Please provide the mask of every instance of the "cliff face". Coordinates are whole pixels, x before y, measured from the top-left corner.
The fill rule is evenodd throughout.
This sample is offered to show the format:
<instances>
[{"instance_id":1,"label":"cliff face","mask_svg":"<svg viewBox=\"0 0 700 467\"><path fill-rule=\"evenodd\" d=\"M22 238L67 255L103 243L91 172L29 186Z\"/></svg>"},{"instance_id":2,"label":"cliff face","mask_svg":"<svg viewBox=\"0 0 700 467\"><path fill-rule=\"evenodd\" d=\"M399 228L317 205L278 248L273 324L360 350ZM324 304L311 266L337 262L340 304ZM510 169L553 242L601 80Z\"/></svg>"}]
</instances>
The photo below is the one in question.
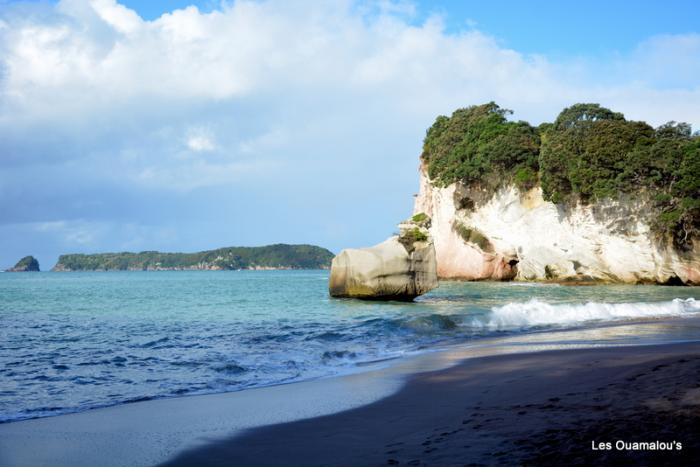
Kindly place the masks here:
<instances>
[{"instance_id":1,"label":"cliff face","mask_svg":"<svg viewBox=\"0 0 700 467\"><path fill-rule=\"evenodd\" d=\"M626 200L566 208L544 200L540 188L536 187L524 193L512 186L488 193L465 187L457 182L443 188L432 185L424 168L420 168L420 191L415 201L414 212L426 214L432 218L430 233L434 242L439 277L469 280L495 279L577 281L590 280L631 283L700 284L700 242L696 242L691 251L679 251L657 240L649 228L648 209L644 202L631 197Z\"/></svg>"}]
</instances>

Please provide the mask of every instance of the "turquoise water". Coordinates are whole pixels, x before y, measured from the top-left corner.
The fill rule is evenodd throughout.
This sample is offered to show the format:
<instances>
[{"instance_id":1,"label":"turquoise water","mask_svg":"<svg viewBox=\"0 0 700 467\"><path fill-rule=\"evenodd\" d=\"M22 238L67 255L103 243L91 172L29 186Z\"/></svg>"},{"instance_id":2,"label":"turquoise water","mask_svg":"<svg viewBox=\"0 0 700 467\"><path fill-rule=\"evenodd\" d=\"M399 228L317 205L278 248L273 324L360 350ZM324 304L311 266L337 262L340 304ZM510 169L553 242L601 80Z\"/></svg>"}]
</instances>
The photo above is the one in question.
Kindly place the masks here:
<instances>
[{"instance_id":1,"label":"turquoise water","mask_svg":"<svg viewBox=\"0 0 700 467\"><path fill-rule=\"evenodd\" d=\"M0 274L0 421L46 416L145 399L227 391L333 375L360 369L366 364L490 336L586 326L613 321L694 316L700 315L700 288L635 286L595 286L577 287L507 283L441 283L441 287L413 303L334 300L327 296L328 271L166 271L160 272L42 273Z\"/></svg>"}]
</instances>

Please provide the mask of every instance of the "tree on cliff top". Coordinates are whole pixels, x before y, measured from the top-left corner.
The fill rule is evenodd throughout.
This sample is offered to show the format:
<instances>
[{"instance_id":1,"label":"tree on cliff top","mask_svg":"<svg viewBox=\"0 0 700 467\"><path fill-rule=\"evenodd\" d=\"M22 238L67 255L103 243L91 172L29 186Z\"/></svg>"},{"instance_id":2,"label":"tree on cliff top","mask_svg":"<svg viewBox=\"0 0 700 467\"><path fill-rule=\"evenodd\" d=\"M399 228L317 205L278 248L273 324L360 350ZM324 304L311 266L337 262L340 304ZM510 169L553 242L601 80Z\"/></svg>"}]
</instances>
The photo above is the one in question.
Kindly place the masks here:
<instances>
[{"instance_id":1,"label":"tree on cliff top","mask_svg":"<svg viewBox=\"0 0 700 467\"><path fill-rule=\"evenodd\" d=\"M601 120L624 120L623 114L612 111L597 104L591 103L580 103L564 109L558 116L554 123L554 127L559 130L564 130L573 128L579 126L584 126L589 122L593 122Z\"/></svg>"},{"instance_id":2,"label":"tree on cliff top","mask_svg":"<svg viewBox=\"0 0 700 467\"><path fill-rule=\"evenodd\" d=\"M654 129L644 122L627 121L622 114L611 111L596 104L578 104L563 110L543 137L540 157L542 189L546 197L556 203L567 201L581 200L587 202L591 200L616 197L620 188L618 176L625 168L631 153L653 143Z\"/></svg>"},{"instance_id":3,"label":"tree on cliff top","mask_svg":"<svg viewBox=\"0 0 700 467\"><path fill-rule=\"evenodd\" d=\"M563 110L553 123L544 123L536 128L523 121L511 122L506 119L511 112L491 103L459 109L450 117L439 116L426 134L422 156L432 182L441 187L456 182L494 190L500 186L514 183L521 189L528 189L540 182L545 199L562 204L588 203L604 199L616 199L625 193L646 193L654 209L652 226L659 234L671 236L677 245L687 247L700 235L700 135L692 135L690 124L669 122L655 129L644 122L626 120L623 114L592 103L575 104Z\"/></svg>"},{"instance_id":4,"label":"tree on cliff top","mask_svg":"<svg viewBox=\"0 0 700 467\"><path fill-rule=\"evenodd\" d=\"M459 180L468 184L479 183L487 187L495 188L500 182L503 176L519 173L518 184L524 186L537 181L535 175L538 169L539 138L536 129L524 121L512 122L505 118L513 111L501 108L493 102L456 110L451 117L440 116L427 132L422 157L427 164L430 177L443 186Z\"/></svg>"}]
</instances>

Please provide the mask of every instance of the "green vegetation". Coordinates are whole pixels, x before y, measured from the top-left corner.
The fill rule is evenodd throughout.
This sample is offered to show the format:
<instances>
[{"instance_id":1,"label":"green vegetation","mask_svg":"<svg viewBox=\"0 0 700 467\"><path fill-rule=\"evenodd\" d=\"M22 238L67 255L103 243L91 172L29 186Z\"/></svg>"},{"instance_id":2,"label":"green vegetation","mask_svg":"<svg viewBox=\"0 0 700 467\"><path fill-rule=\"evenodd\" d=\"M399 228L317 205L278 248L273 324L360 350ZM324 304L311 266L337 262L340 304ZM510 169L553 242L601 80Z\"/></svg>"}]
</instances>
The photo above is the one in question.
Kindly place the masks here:
<instances>
[{"instance_id":1,"label":"green vegetation","mask_svg":"<svg viewBox=\"0 0 700 467\"><path fill-rule=\"evenodd\" d=\"M429 237L420 227L413 227L401 231L398 240L406 249L410 253L414 251L416 242L420 242L427 241Z\"/></svg>"},{"instance_id":2,"label":"green vegetation","mask_svg":"<svg viewBox=\"0 0 700 467\"><path fill-rule=\"evenodd\" d=\"M25 256L17 262L15 266L8 271L15 272L36 272L40 271L39 264L37 260L32 256Z\"/></svg>"},{"instance_id":3,"label":"green vegetation","mask_svg":"<svg viewBox=\"0 0 700 467\"><path fill-rule=\"evenodd\" d=\"M434 183L441 186L456 182L491 190L512 182L523 191L540 184L545 198L559 204L591 203L602 199L618 199L624 194L638 194L651 202L652 226L659 235L671 237L677 246L688 247L700 233L700 136L691 134L690 124L670 122L655 129L644 122L626 120L623 115L595 104L577 104L563 110L553 123L544 123L536 128L525 122L509 122L506 117L510 112L492 103L456 110L451 117L439 116L426 134L422 158Z\"/></svg>"},{"instance_id":4,"label":"green vegetation","mask_svg":"<svg viewBox=\"0 0 700 467\"><path fill-rule=\"evenodd\" d=\"M654 129L645 123L626 121L622 115L601 107L596 104L577 104L563 111L549 130L543 134L540 160L541 164L542 187L545 195L555 203L580 199L585 202L592 200L617 197L620 191L628 191L635 188L638 180L631 184L626 184L618 177L636 157L629 157L634 153L638 153L654 142Z\"/></svg>"},{"instance_id":5,"label":"green vegetation","mask_svg":"<svg viewBox=\"0 0 700 467\"><path fill-rule=\"evenodd\" d=\"M464 241L475 244L485 252L493 252L494 250L493 246L486 236L485 236L475 228L466 226L460 222L456 221L453 225L454 230L461 236Z\"/></svg>"},{"instance_id":6,"label":"green vegetation","mask_svg":"<svg viewBox=\"0 0 700 467\"><path fill-rule=\"evenodd\" d=\"M416 241L420 242L428 240L428 236L422 231L418 228L415 228L410 231L409 230L409 235L414 239L412 240Z\"/></svg>"},{"instance_id":7,"label":"green vegetation","mask_svg":"<svg viewBox=\"0 0 700 467\"><path fill-rule=\"evenodd\" d=\"M260 247L232 247L194 253L163 253L155 251L148 251L137 253L70 254L60 256L54 270L61 271L110 270L199 269L221 269L225 270L267 268L302 269L315 269L328 268L334 255L329 250L311 245L295 245L277 244Z\"/></svg>"},{"instance_id":8,"label":"green vegetation","mask_svg":"<svg viewBox=\"0 0 700 467\"><path fill-rule=\"evenodd\" d=\"M427 164L430 178L439 184L446 185L459 180L466 184L479 184L488 188L496 188L505 177L509 180L514 180L514 173L520 173L519 179L521 183L528 184L532 181L530 175L537 172L540 141L538 131L526 122L511 122L505 117L512 112L502 109L493 102L487 104L460 109L454 112L451 117L439 116L426 135L422 157Z\"/></svg>"},{"instance_id":9,"label":"green vegetation","mask_svg":"<svg viewBox=\"0 0 700 467\"><path fill-rule=\"evenodd\" d=\"M428 215L422 212L414 215L411 219L414 222L419 223L423 222L428 219Z\"/></svg>"}]
</instances>

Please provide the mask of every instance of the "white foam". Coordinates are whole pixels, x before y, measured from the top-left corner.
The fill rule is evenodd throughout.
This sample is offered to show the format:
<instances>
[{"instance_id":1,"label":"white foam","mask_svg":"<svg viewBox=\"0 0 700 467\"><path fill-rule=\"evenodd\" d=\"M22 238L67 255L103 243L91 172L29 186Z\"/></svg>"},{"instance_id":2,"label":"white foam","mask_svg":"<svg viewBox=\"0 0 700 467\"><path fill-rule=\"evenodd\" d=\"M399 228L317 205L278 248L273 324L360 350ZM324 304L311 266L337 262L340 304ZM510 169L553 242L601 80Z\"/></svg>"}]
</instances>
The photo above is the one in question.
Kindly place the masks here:
<instances>
[{"instance_id":1,"label":"white foam","mask_svg":"<svg viewBox=\"0 0 700 467\"><path fill-rule=\"evenodd\" d=\"M495 307L487 314L474 322L474 326L497 330L515 329L547 325L573 325L590 321L612 321L645 318L655 318L689 316L700 313L700 302L692 298L682 299L677 298L670 301L651 303L611 303L591 302L580 304L552 304L533 299L527 302L509 303L503 306Z\"/></svg>"},{"instance_id":2,"label":"white foam","mask_svg":"<svg viewBox=\"0 0 700 467\"><path fill-rule=\"evenodd\" d=\"M532 282L520 282L514 281L512 282L506 282L507 286L522 287L561 287L561 284L555 283Z\"/></svg>"}]
</instances>

